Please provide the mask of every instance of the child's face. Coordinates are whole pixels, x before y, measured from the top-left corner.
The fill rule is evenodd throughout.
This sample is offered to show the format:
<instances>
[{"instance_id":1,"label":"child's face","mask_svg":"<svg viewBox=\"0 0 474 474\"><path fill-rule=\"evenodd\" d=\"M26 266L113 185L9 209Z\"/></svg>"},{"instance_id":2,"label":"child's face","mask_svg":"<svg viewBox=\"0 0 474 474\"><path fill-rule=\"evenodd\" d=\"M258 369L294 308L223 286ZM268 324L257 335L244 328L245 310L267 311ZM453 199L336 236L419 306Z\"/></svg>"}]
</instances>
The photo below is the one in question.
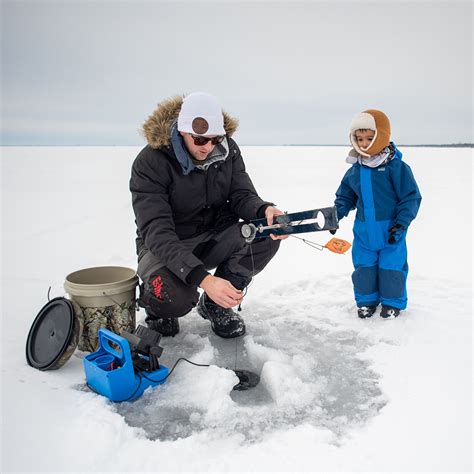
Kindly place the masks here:
<instances>
[{"instance_id":1,"label":"child's face","mask_svg":"<svg viewBox=\"0 0 474 474\"><path fill-rule=\"evenodd\" d=\"M355 130L355 135L357 143L360 149L364 150L368 148L368 147L371 143L375 135L375 132L371 130L357 130L356 132Z\"/></svg>"}]
</instances>

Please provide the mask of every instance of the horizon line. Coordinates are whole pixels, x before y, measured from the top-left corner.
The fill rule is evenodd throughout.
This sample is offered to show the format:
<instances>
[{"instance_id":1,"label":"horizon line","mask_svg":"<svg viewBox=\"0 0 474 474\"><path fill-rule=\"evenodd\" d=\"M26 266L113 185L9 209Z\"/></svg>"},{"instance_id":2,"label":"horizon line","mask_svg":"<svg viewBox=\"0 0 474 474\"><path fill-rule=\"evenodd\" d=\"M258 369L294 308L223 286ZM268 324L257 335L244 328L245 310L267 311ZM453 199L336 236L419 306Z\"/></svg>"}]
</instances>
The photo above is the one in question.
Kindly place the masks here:
<instances>
[{"instance_id":1,"label":"horizon line","mask_svg":"<svg viewBox=\"0 0 474 474\"><path fill-rule=\"evenodd\" d=\"M128 144L130 145L122 144L0 144L0 148L17 147L133 147L146 146L146 144ZM238 143L239 147L246 146L262 146L269 147L273 146L304 147L350 147L350 144L315 144L311 143L305 144L295 144L291 143L277 144L254 144ZM474 143L464 142L458 142L456 143L426 144L398 144L397 147L447 147L470 148L474 148Z\"/></svg>"}]
</instances>

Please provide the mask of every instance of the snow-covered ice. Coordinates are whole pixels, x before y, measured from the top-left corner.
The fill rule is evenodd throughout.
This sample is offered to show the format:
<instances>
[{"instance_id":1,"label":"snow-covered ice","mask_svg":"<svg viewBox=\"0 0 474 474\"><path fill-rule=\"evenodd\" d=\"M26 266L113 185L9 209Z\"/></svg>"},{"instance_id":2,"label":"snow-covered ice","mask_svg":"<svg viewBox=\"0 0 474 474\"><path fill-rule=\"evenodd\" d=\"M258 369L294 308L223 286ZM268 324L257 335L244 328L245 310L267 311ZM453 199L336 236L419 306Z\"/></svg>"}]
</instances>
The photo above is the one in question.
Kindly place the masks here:
<instances>
[{"instance_id":1,"label":"snow-covered ice","mask_svg":"<svg viewBox=\"0 0 474 474\"><path fill-rule=\"evenodd\" d=\"M194 311L181 320L181 334L162 341L164 348L162 363L170 367L180 356L211 367L196 367L181 361L165 384L146 391L138 401L114 404L86 389L80 351L60 370L40 372L25 364L26 335L51 286L51 297L65 295L62 284L67 273L86 267L104 265L135 266L133 214L128 189L130 167L139 147L2 148L2 307L1 330L2 387L1 472L136 471L293 471L472 471L472 149L438 148L402 148L405 160L412 168L423 196L421 209L408 234L409 265L409 307L398 319L387 321L375 316L369 320L358 320L352 295L350 256L315 250L293 238L283 241L279 254L250 286L241 311L249 330L242 340L224 340L213 335L207 322ZM344 147L242 147L248 170L261 196L289 212L330 205L346 167ZM231 391L237 380L234 367L259 372L262 382L254 389L244 392ZM337 236L351 241L353 215L342 221ZM331 236L327 233L308 234L306 238L324 244Z\"/></svg>"}]
</instances>

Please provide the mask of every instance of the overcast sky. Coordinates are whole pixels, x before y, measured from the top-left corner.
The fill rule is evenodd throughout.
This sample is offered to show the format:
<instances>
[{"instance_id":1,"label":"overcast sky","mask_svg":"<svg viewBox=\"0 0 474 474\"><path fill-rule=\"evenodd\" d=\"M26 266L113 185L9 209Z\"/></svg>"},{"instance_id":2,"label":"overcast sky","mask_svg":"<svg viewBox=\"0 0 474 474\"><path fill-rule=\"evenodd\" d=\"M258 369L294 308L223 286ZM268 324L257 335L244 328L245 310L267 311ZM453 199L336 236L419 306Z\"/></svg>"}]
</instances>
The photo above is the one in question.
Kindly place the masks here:
<instances>
[{"instance_id":1,"label":"overcast sky","mask_svg":"<svg viewBox=\"0 0 474 474\"><path fill-rule=\"evenodd\" d=\"M173 95L201 91L215 94L229 113L241 120L236 139L241 144L347 144L348 126L353 115L368 108L382 109L391 119L393 140L400 144L472 142L472 3L468 1L259 1L67 1L2 1L2 144L7 145L136 145L144 143L139 131L143 122L161 100Z\"/></svg>"}]
</instances>

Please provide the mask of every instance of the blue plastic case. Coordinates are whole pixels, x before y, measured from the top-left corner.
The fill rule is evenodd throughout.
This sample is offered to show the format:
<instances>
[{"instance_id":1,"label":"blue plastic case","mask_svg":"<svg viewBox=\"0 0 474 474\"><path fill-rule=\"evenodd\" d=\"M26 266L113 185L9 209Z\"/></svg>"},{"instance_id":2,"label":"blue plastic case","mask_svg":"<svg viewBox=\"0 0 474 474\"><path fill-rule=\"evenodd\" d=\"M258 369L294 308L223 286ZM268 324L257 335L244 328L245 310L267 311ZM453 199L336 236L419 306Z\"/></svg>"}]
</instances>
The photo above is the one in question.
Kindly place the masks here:
<instances>
[{"instance_id":1,"label":"blue plastic case","mask_svg":"<svg viewBox=\"0 0 474 474\"><path fill-rule=\"evenodd\" d=\"M161 366L159 370L151 372L135 372L129 342L124 338L106 329L100 329L98 333L99 339L99 350L84 357L83 362L87 383L93 390L114 402L132 401L140 397L146 388L164 383L169 371L167 367Z\"/></svg>"}]
</instances>

